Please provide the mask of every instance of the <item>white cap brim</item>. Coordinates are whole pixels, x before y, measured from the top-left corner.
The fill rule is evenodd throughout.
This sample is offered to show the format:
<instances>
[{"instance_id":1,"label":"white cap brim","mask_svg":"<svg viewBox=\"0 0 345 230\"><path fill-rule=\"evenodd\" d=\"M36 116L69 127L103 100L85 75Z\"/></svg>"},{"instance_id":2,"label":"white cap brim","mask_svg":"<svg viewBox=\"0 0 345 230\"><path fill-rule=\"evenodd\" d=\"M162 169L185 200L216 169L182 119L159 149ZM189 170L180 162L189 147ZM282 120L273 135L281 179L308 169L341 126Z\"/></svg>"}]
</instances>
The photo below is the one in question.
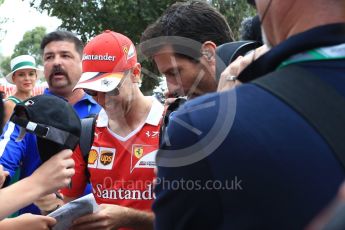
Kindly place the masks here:
<instances>
[{"instance_id":1,"label":"white cap brim","mask_svg":"<svg viewBox=\"0 0 345 230\"><path fill-rule=\"evenodd\" d=\"M117 87L124 75L124 73L123 72L115 73L110 73L90 72L87 72L83 73L79 81L73 90L78 89L87 89L100 92L109 92L113 90Z\"/></svg>"}]
</instances>

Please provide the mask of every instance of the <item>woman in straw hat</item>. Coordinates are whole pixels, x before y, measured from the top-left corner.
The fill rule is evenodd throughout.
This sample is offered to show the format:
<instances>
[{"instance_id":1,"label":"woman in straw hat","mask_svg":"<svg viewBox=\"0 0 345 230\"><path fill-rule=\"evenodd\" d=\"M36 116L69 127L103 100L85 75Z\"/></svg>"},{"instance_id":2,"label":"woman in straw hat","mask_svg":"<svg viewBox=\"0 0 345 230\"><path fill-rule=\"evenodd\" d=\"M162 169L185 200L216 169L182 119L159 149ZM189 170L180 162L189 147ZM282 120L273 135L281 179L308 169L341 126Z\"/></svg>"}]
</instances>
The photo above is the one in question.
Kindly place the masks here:
<instances>
[{"instance_id":1,"label":"woman in straw hat","mask_svg":"<svg viewBox=\"0 0 345 230\"><path fill-rule=\"evenodd\" d=\"M10 96L5 100L4 105L4 120L3 124L5 124L9 119L11 115L16 104L32 96L32 90L35 86L36 80L39 78L43 77L43 71L37 68L36 65L35 60L32 56L28 55L21 55L16 57L11 60L11 72L5 77L8 82L16 85L16 91L14 95Z\"/></svg>"}]
</instances>

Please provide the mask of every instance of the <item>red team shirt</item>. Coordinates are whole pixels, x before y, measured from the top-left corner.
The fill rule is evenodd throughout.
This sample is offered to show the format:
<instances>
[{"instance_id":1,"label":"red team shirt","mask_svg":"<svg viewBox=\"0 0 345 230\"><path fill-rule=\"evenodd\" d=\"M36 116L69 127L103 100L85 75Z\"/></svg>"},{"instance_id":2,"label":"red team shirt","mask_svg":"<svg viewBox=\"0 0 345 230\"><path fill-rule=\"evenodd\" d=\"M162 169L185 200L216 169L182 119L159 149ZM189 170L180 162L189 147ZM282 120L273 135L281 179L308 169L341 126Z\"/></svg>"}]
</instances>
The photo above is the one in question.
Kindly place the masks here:
<instances>
[{"instance_id":1,"label":"red team shirt","mask_svg":"<svg viewBox=\"0 0 345 230\"><path fill-rule=\"evenodd\" d=\"M160 123L163 115L164 107L154 98L153 103L149 114L144 124L136 129L126 137L121 137L108 129L108 118L104 110L99 113L95 130L94 141L89 154L87 167L90 173L90 180L93 190L94 196L98 204L102 203L119 205L134 208L140 210L151 210L151 206L154 198L153 191L153 181L155 175L153 170L155 166L155 158L159 145L159 135ZM70 197L78 197L82 195L87 182L85 171L86 164L79 147L73 152L73 158L75 162L75 174L72 178L72 189L62 189L63 194Z\"/></svg>"}]
</instances>

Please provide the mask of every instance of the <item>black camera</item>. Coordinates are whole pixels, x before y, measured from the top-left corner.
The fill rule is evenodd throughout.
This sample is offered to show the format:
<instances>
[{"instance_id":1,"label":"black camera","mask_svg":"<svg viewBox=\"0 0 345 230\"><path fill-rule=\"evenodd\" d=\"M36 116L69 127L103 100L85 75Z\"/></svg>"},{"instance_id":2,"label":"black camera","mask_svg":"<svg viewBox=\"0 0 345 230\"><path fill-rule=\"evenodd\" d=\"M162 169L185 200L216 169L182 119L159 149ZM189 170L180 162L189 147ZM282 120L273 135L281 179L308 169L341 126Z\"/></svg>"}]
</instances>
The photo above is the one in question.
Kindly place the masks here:
<instances>
[{"instance_id":1,"label":"black camera","mask_svg":"<svg viewBox=\"0 0 345 230\"><path fill-rule=\"evenodd\" d=\"M183 97L179 97L172 103L168 106L164 116L163 119L163 121L160 129L159 136L159 141L160 147L164 139L165 130L169 122L171 113L175 111L183 104L187 101L187 99Z\"/></svg>"}]
</instances>

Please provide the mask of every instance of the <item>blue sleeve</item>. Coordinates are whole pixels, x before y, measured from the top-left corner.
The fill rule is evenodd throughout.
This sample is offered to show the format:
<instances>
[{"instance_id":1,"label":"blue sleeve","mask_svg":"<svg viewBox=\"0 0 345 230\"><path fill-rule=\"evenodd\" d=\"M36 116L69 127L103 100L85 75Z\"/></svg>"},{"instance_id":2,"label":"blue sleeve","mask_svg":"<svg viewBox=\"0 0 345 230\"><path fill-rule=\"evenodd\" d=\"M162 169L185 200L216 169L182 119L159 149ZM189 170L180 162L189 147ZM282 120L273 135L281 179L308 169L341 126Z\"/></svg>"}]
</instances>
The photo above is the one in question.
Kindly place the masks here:
<instances>
[{"instance_id":1,"label":"blue sleeve","mask_svg":"<svg viewBox=\"0 0 345 230\"><path fill-rule=\"evenodd\" d=\"M10 176L13 176L17 169L20 165L20 163L24 157L26 146L26 142L25 138L21 141L15 141L18 137L20 132L20 128L12 122L8 122L4 128L3 133L0 138L0 163L10 174Z\"/></svg>"},{"instance_id":2,"label":"blue sleeve","mask_svg":"<svg viewBox=\"0 0 345 230\"><path fill-rule=\"evenodd\" d=\"M91 107L89 111L89 115L94 115L99 113L102 108L99 104L91 104Z\"/></svg>"}]
</instances>

